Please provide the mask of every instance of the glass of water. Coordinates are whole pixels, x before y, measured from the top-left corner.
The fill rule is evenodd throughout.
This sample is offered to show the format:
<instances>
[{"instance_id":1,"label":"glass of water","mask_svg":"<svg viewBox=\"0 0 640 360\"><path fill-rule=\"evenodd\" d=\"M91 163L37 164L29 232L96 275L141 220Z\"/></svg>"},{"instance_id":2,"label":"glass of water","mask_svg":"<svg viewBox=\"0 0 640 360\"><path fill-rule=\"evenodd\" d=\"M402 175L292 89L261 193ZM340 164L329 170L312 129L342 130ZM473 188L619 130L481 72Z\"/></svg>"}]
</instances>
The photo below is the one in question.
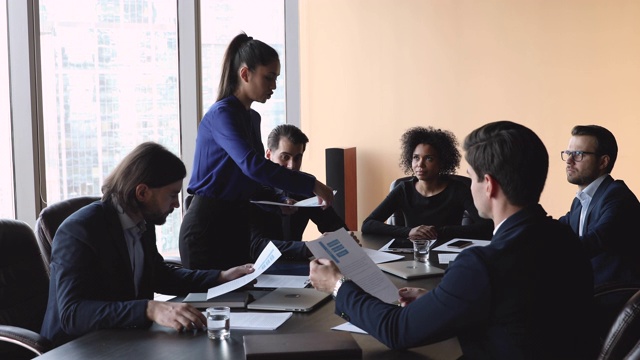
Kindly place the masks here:
<instances>
[{"instance_id":1,"label":"glass of water","mask_svg":"<svg viewBox=\"0 0 640 360\"><path fill-rule=\"evenodd\" d=\"M424 240L411 240L413 244L414 260L419 262L428 263L428 257L429 249L434 240Z\"/></svg>"},{"instance_id":2,"label":"glass of water","mask_svg":"<svg viewBox=\"0 0 640 360\"><path fill-rule=\"evenodd\" d=\"M230 338L230 308L225 306L218 306L216 307L211 307L206 309L207 319L207 329L209 339L224 340Z\"/></svg>"}]
</instances>

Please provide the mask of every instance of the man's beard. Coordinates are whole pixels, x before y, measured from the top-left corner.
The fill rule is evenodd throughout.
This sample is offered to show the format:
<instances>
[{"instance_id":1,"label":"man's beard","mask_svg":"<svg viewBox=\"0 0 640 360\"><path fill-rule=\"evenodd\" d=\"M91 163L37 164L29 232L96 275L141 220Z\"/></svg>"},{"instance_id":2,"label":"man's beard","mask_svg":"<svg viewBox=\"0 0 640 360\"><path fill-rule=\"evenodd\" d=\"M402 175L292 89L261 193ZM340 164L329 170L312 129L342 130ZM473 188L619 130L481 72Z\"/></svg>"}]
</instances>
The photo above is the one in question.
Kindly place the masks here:
<instances>
[{"instance_id":1,"label":"man's beard","mask_svg":"<svg viewBox=\"0 0 640 360\"><path fill-rule=\"evenodd\" d=\"M146 222L155 225L162 225L166 223L166 218L170 215L172 211L170 211L166 213L162 213L149 211L149 209L143 206L142 205L141 210L141 211Z\"/></svg>"},{"instance_id":2,"label":"man's beard","mask_svg":"<svg viewBox=\"0 0 640 360\"><path fill-rule=\"evenodd\" d=\"M596 177L591 176L587 175L588 176L581 175L583 176L575 176L571 177L567 176L567 181L572 184L574 185L581 186L586 186L598 178Z\"/></svg>"}]
</instances>

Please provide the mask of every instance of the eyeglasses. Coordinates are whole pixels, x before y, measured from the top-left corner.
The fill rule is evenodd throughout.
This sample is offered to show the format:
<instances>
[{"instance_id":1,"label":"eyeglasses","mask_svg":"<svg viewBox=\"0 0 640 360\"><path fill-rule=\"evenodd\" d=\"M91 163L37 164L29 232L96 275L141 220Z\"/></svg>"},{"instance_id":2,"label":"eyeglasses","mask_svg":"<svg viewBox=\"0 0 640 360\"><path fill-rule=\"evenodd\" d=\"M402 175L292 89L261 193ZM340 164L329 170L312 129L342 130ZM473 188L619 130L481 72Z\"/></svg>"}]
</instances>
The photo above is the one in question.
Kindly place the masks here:
<instances>
[{"instance_id":1,"label":"eyeglasses","mask_svg":"<svg viewBox=\"0 0 640 360\"><path fill-rule=\"evenodd\" d=\"M585 154L597 155L598 154L594 152L580 151L574 151L564 150L566 151L561 151L561 157L563 161L567 161L569 158L573 158L573 161L578 162L582 161Z\"/></svg>"}]
</instances>

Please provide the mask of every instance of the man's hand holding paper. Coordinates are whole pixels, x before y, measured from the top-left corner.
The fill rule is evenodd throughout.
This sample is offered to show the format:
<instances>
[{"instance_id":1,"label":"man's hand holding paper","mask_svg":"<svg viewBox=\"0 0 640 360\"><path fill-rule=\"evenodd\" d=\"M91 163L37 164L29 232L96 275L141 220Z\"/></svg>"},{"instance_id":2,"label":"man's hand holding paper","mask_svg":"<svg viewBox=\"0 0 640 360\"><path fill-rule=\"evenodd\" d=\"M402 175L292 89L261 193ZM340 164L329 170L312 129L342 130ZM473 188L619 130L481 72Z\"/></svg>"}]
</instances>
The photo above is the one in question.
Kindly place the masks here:
<instances>
[{"instance_id":1,"label":"man's hand holding paper","mask_svg":"<svg viewBox=\"0 0 640 360\"><path fill-rule=\"evenodd\" d=\"M398 298L398 290L388 277L382 272L374 262L344 228L327 233L318 239L306 243L316 259L327 259L333 261L335 268L327 260L314 260L311 264L311 269L319 272L317 277L311 277L315 288L316 282L321 283L319 291L330 292L337 281L343 275L349 278L364 290L388 303L395 303Z\"/></svg>"},{"instance_id":2,"label":"man's hand holding paper","mask_svg":"<svg viewBox=\"0 0 640 360\"><path fill-rule=\"evenodd\" d=\"M252 282L261 274L269 268L281 255L281 253L273 243L271 241L261 253L253 266L254 272L222 284L208 289L207 296L207 300L237 289Z\"/></svg>"}]
</instances>

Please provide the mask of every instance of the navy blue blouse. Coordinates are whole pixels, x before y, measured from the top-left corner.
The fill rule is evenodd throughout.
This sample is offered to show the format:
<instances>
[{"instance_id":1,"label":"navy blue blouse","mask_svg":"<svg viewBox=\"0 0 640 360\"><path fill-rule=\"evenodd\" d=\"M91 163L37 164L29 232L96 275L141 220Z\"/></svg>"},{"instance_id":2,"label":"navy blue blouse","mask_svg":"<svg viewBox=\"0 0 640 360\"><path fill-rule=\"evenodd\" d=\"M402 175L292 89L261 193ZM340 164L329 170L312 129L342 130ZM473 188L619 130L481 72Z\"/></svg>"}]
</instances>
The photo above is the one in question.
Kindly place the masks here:
<instances>
[{"instance_id":1,"label":"navy blue blouse","mask_svg":"<svg viewBox=\"0 0 640 360\"><path fill-rule=\"evenodd\" d=\"M260 137L260 115L254 110L248 109L233 95L214 103L204 116L199 126L196 142L193 170L188 189L189 193L217 199L231 201L248 200L264 185L303 195L312 196L316 178L309 174L293 171L267 160L264 155L264 149Z\"/></svg>"}]
</instances>

